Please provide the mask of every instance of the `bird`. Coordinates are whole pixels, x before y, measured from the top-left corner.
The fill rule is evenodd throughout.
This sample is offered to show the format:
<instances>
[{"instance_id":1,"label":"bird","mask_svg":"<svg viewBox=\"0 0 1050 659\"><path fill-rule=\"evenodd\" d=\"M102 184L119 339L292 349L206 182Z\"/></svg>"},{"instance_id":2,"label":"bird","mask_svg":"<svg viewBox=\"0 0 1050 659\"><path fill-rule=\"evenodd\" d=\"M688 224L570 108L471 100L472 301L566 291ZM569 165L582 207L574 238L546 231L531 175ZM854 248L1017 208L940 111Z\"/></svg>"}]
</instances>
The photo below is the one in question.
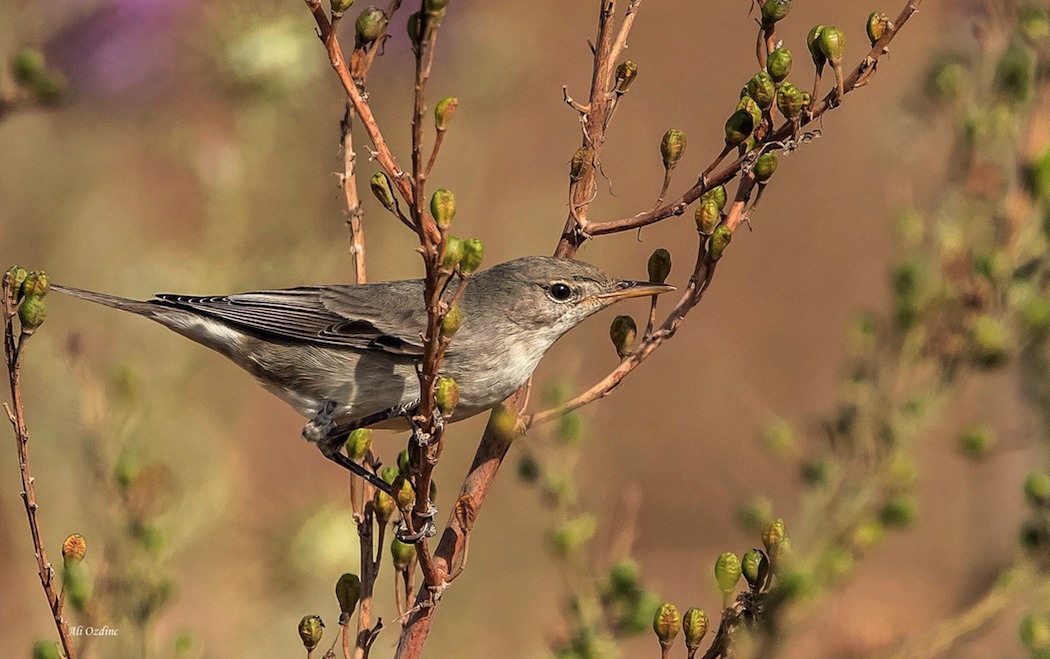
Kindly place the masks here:
<instances>
[{"instance_id":1,"label":"bird","mask_svg":"<svg viewBox=\"0 0 1050 659\"><path fill-rule=\"evenodd\" d=\"M54 284L51 290L112 308L143 316L227 357L310 421L303 427L303 437L317 444L325 456L371 481L379 479L340 452L349 431L361 427L405 429L421 398L418 370L423 360L426 322L423 279L356 284L306 286L223 295L201 296L162 293L141 301ZM525 383L553 343L587 318L618 301L634 297L658 295L675 289L667 284L619 279L594 266L578 260L531 255L501 263L471 275L457 303L462 311L462 324L449 345L440 368L442 375L456 379L460 395L451 420L458 421L495 407ZM444 298L449 301L456 286L449 286Z\"/></svg>"}]
</instances>

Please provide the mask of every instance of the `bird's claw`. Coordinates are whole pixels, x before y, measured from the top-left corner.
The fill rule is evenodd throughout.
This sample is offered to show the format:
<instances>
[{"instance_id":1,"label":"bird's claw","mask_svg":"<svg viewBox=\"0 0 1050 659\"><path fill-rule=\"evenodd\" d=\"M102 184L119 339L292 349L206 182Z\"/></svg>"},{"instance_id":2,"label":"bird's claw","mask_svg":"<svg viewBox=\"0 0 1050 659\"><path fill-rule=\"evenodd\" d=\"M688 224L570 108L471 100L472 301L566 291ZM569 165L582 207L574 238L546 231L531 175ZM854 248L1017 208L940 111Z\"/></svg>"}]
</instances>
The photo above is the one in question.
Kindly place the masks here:
<instances>
[{"instance_id":1,"label":"bird's claw","mask_svg":"<svg viewBox=\"0 0 1050 659\"><path fill-rule=\"evenodd\" d=\"M412 512L413 516L419 517L422 521L422 525L419 531L412 533L408 532L407 526L403 520L399 524L395 532L395 537L401 542L407 544L416 544L427 538L437 535L437 528L434 520L438 511L432 502L428 502L428 508L425 514L419 515Z\"/></svg>"},{"instance_id":2,"label":"bird's claw","mask_svg":"<svg viewBox=\"0 0 1050 659\"><path fill-rule=\"evenodd\" d=\"M335 425L335 411L338 405L335 401L328 400L309 422L304 426L301 433L303 438L313 443L319 444L323 441L329 438Z\"/></svg>"}]
</instances>

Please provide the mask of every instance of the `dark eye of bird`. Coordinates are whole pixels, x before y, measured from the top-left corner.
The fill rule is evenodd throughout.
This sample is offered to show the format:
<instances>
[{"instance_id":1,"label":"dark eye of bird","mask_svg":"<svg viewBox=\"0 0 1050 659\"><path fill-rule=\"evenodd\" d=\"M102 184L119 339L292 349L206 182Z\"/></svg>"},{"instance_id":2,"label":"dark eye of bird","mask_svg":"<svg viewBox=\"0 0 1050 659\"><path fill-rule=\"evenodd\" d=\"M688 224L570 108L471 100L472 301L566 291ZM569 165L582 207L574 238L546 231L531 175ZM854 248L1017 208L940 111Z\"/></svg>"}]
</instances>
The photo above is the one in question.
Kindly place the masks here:
<instances>
[{"instance_id":1,"label":"dark eye of bird","mask_svg":"<svg viewBox=\"0 0 1050 659\"><path fill-rule=\"evenodd\" d=\"M572 289L567 284L559 282L552 284L549 290L552 298L559 301L564 301L569 299L572 294Z\"/></svg>"}]
</instances>

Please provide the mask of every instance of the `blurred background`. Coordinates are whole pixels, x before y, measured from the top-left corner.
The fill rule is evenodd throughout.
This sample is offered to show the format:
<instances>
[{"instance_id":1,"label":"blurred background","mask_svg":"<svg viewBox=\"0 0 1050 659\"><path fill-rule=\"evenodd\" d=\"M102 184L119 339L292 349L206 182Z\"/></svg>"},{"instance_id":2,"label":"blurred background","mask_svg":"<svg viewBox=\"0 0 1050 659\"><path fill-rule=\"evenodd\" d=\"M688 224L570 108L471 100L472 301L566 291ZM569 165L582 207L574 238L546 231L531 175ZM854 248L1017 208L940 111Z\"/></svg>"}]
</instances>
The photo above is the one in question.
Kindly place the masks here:
<instances>
[{"instance_id":1,"label":"blurred background","mask_svg":"<svg viewBox=\"0 0 1050 659\"><path fill-rule=\"evenodd\" d=\"M340 190L338 142L344 97L301 2L62 1L46 5L0 0L0 56L35 46L66 78L69 93L57 107L13 113L0 122L0 264L43 269L61 283L140 299L156 292L207 294L353 280ZM635 524L632 554L648 587L681 607L720 608L711 567L720 552L747 550L759 540L740 520L740 508L768 506L791 527L804 508L798 469L755 438L778 419L794 428L803 452L823 440L820 421L835 410L853 317L891 304L888 271L895 255L893 219L900 209L933 205L950 160L951 129L916 111L934 57L968 35L966 19L981 3L928 2L893 44L874 81L822 120L823 137L785 157L748 230L739 232L707 296L678 334L610 396L585 409L573 476L578 506L598 517L598 539ZM89 641L93 656L287 656L302 651L294 626L306 613L320 613L334 635L338 613L331 589L339 573L356 570L356 537L345 495L347 477L298 437L303 420L224 359L144 320L54 295L47 322L29 348L24 378L40 513L48 549L55 557L66 534L79 531L89 540L86 567L109 586L88 622L120 628L120 637ZM1022 403L1016 375L1008 370L968 380L946 399L915 453L917 520L869 549L850 577L824 595L783 644L786 656L854 656L893 646L961 610L1013 556L1025 506L1019 481L1040 458L1041 419ZM578 99L587 95L597 3L514 4L452 2L437 45L430 96L456 95L461 103L429 185L454 189L459 203L455 233L484 240L488 264L553 250L566 214L568 161L581 141L576 115L562 101L562 84ZM593 220L624 217L649 208L663 179L658 144L668 127L684 130L690 142L670 191L683 191L723 145L722 123L754 69L755 24L744 0L715 2L654 2L643 5L626 51L641 71L610 127ZM446 594L426 654L435 657L546 657L566 627L563 603L572 578L549 551L550 505L515 475L516 460L551 443L542 429L519 441L476 523L469 568ZM33 641L54 634L37 578L21 502L15 452L7 441L0 453L0 656L26 656ZM624 277L643 278L651 250L665 246L675 260L669 283L685 284L696 249L690 214L646 229L589 242L578 256ZM369 98L395 154L407 163L413 63L400 12L368 83ZM604 314L560 341L538 371L538 387L584 388L617 365ZM806 90L812 74L803 41L811 24L837 24L849 34L848 66L868 51L863 24L874 6L853 1L798 4L777 32L795 52L797 82ZM370 280L422 276L415 239L365 192L366 249ZM478 417L452 427L437 475L441 513L450 510L485 420ZM986 635L954 656L1023 656L1013 609ZM979 467L958 451L954 437L976 420L993 426L1000 441ZM376 606L386 625L373 656L389 656L398 627L388 577L383 576ZM388 463L403 446L404 437L381 432L375 446ZM656 641L643 635L624 644L625 656L655 656ZM648 302L636 301L618 310L644 319ZM378 170L358 148L361 180Z\"/></svg>"}]
</instances>

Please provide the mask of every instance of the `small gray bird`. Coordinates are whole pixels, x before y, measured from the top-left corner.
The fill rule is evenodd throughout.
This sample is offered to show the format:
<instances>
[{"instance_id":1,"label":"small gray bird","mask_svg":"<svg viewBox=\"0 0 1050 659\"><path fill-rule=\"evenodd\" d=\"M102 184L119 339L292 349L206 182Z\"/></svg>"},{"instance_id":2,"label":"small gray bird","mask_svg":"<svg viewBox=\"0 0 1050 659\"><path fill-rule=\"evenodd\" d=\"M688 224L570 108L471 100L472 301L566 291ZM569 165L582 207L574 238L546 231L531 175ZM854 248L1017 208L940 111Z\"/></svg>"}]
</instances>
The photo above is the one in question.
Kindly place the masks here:
<instances>
[{"instance_id":1,"label":"small gray bird","mask_svg":"<svg viewBox=\"0 0 1050 659\"><path fill-rule=\"evenodd\" d=\"M426 325L422 279L354 285L311 286L219 296L158 295L143 302L53 284L52 290L147 317L229 358L311 421L303 428L303 436L317 443L326 457L371 480L376 478L340 452L347 433L358 427L407 427L406 419L419 404L420 392L417 369L423 358L423 335ZM464 319L448 349L440 371L459 383L460 400L453 417L458 420L495 407L526 382L542 357L559 338L589 316L624 298L657 295L674 289L668 285L614 279L600 269L580 261L545 257L525 257L497 265L473 275L458 303Z\"/></svg>"}]
</instances>

